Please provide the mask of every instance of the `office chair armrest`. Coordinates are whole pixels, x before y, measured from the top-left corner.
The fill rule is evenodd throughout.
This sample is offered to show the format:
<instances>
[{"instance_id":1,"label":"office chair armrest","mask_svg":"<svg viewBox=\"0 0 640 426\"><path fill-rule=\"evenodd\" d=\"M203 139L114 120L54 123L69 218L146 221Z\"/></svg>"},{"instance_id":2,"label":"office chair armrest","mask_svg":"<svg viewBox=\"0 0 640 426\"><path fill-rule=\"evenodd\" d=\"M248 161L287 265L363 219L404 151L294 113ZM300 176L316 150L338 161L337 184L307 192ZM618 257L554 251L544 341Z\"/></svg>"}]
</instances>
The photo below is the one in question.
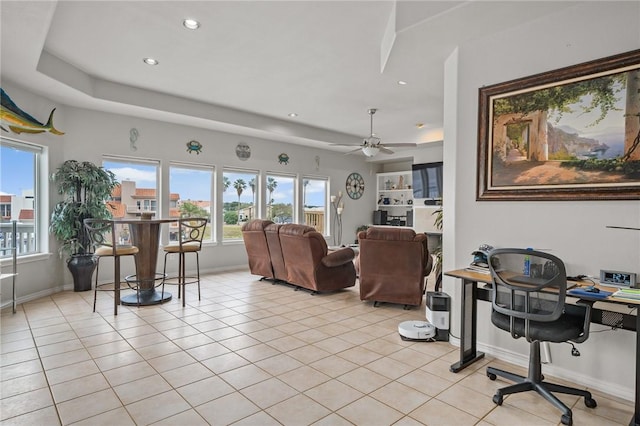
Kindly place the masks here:
<instances>
[{"instance_id":1,"label":"office chair armrest","mask_svg":"<svg viewBox=\"0 0 640 426\"><path fill-rule=\"evenodd\" d=\"M588 300L584 300L580 299L575 303L574 308L577 307L584 308L585 311L584 314L583 334L578 338L573 340L575 343L581 343L585 341L588 337L590 328L592 307L595 301ZM572 305L566 305L568 307Z\"/></svg>"}]
</instances>

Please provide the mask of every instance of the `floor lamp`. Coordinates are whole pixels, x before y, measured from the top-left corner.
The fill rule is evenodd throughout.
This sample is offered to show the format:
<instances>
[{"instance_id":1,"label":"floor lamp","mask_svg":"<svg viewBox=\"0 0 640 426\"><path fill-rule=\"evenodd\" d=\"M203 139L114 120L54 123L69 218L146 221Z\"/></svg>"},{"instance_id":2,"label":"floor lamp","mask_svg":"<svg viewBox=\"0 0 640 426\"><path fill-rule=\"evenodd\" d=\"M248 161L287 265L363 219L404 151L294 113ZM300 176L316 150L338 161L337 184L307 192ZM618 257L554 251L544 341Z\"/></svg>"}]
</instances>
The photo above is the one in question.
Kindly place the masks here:
<instances>
[{"instance_id":1,"label":"floor lamp","mask_svg":"<svg viewBox=\"0 0 640 426\"><path fill-rule=\"evenodd\" d=\"M332 194L330 198L334 213L333 224L334 222L334 229L333 242L335 246L341 245L342 237L342 215L344 208L344 204L342 201L342 192L338 191L338 196L333 195Z\"/></svg>"}]
</instances>

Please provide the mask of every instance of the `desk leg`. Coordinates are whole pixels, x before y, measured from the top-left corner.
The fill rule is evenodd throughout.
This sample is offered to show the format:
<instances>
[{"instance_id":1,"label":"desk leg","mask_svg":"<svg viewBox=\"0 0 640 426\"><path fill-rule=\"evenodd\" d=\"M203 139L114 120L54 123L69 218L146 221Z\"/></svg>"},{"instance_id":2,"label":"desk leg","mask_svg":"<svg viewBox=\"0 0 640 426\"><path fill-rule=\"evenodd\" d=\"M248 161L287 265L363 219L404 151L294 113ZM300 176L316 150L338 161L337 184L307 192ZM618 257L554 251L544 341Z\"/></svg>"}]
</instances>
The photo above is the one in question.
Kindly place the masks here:
<instances>
[{"instance_id":1,"label":"desk leg","mask_svg":"<svg viewBox=\"0 0 640 426\"><path fill-rule=\"evenodd\" d=\"M477 299L477 282L463 279L462 284L461 320L460 339L460 361L451 365L450 371L456 373L478 360L484 358L484 353L476 350Z\"/></svg>"},{"instance_id":2,"label":"desk leg","mask_svg":"<svg viewBox=\"0 0 640 426\"><path fill-rule=\"evenodd\" d=\"M640 394L639 396L640 388L640 322L640 312L636 311L636 355L635 378L635 400L634 402L635 406L633 418L632 418L628 426L640 426Z\"/></svg>"}]
</instances>

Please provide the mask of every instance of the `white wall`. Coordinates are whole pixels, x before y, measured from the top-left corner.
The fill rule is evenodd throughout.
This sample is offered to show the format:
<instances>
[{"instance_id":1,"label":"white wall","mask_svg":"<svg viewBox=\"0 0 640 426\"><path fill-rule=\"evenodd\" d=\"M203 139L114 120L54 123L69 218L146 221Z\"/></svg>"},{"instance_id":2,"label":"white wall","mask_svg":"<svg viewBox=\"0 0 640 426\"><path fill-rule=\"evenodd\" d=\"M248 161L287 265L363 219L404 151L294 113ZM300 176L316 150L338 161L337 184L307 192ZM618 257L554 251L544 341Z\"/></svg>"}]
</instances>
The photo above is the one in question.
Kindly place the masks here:
<instances>
[{"instance_id":1,"label":"white wall","mask_svg":"<svg viewBox=\"0 0 640 426\"><path fill-rule=\"evenodd\" d=\"M531 75L640 48L640 2L584 2L562 10L555 14L483 39L472 40L460 46L449 59L446 66L444 159L445 169L444 266L446 270L466 267L471 259L470 253L483 242L498 247L523 247L546 248L566 262L568 274L597 275L602 267L640 273L640 232L607 229L605 225L620 225L640 227L640 201L565 201L551 202L475 201L476 186L478 91L480 87ZM545 368L553 374L633 400L633 367L635 363L635 333L626 331L594 333L580 348L581 358L572 358L567 344L551 345L552 364ZM502 355L524 364L529 352L526 342L513 340L509 335L492 327L489 317L490 305L480 301L478 337L480 345L490 352L502 347ZM446 276L443 290L458 297L458 283ZM459 333L459 310L453 310L453 333ZM599 326L594 326L593 330L604 330Z\"/></svg>"}]
</instances>

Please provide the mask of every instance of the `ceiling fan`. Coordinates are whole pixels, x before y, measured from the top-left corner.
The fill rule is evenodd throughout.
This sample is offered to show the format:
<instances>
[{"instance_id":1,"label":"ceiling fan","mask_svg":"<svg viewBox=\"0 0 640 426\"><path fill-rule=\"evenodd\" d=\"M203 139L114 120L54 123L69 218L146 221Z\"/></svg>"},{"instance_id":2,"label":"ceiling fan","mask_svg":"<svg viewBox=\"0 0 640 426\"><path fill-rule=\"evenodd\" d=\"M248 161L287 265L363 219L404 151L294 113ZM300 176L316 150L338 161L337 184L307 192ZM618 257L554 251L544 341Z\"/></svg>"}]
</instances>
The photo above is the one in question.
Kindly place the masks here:
<instances>
[{"instance_id":1,"label":"ceiling fan","mask_svg":"<svg viewBox=\"0 0 640 426\"><path fill-rule=\"evenodd\" d=\"M376 113L377 109L373 108L368 110L370 117L370 135L364 139L361 145L356 149L345 153L345 155L355 153L361 151L366 157L373 157L379 153L377 152L382 152L386 154L392 154L395 152L387 147L415 147L418 145L414 143L397 143L383 144L379 138L373 134L373 115ZM349 144L331 144L338 146L354 146Z\"/></svg>"}]
</instances>

